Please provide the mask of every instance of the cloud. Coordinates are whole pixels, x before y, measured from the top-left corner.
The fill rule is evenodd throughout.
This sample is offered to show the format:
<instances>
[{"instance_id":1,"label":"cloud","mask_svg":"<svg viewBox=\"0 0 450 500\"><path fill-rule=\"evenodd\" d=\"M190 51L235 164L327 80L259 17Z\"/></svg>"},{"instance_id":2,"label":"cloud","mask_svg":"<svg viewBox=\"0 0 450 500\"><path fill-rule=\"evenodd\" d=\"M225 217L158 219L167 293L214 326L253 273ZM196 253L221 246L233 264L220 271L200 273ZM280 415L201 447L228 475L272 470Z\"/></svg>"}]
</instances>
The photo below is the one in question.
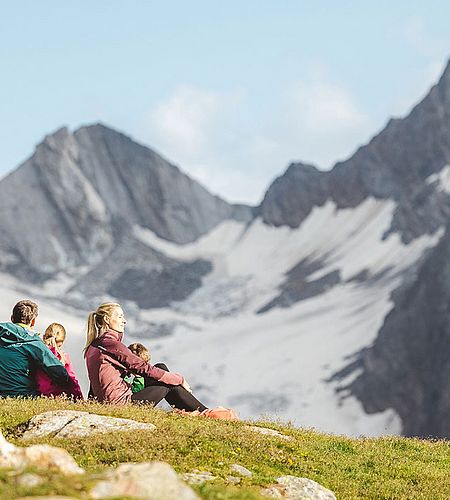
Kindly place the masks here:
<instances>
[{"instance_id":1,"label":"cloud","mask_svg":"<svg viewBox=\"0 0 450 500\"><path fill-rule=\"evenodd\" d=\"M152 147L156 148L172 161L176 163L188 174L201 182L210 190L215 193L232 200L256 200L254 193L249 194L249 187L242 188L248 179L246 173L244 140L246 136L241 119L240 108L245 99L244 93L240 90L226 93L217 92L180 84L165 100L158 103L145 117L143 121L142 132L135 134Z\"/></svg>"},{"instance_id":2,"label":"cloud","mask_svg":"<svg viewBox=\"0 0 450 500\"><path fill-rule=\"evenodd\" d=\"M292 85L282 106L283 116L278 118L278 134L279 148L290 152L293 157L317 163L323 167L328 168L339 159L348 155L362 142L367 139L368 135L372 129L371 121L361 109L353 95L342 86L320 77L298 82Z\"/></svg>"},{"instance_id":3,"label":"cloud","mask_svg":"<svg viewBox=\"0 0 450 500\"><path fill-rule=\"evenodd\" d=\"M161 101L147 113L140 128L139 138L162 153L189 175L200 181L211 191L231 201L256 204L260 202L265 191L273 178L281 174L290 162L295 160L306 161L329 167L337 160L349 155L362 141L367 139L371 130L370 122L348 90L327 80L324 71L316 71L312 78L290 85L273 98L271 105L255 114L251 94L238 90L230 92L218 92L184 85L176 87L165 100Z\"/></svg>"},{"instance_id":4,"label":"cloud","mask_svg":"<svg viewBox=\"0 0 450 500\"><path fill-rule=\"evenodd\" d=\"M184 156L188 155L194 157L200 154L208 147L210 129L217 126L218 117L223 107L222 100L218 94L208 91L201 90L186 86L179 86L166 101L158 104L149 117L150 125L156 136L156 140L165 144L169 150L178 150Z\"/></svg>"}]
</instances>

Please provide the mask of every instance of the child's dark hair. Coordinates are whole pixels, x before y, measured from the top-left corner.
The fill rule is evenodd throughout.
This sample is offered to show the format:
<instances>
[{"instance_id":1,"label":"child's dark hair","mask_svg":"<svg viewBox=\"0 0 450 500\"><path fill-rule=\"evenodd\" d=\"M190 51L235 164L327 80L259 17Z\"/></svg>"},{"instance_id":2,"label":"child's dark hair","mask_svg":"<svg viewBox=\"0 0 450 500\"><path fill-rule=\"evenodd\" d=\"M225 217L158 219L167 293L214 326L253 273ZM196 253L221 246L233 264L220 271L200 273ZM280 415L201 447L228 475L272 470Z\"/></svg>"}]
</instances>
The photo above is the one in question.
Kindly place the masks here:
<instances>
[{"instance_id":1,"label":"child's dark hair","mask_svg":"<svg viewBox=\"0 0 450 500\"><path fill-rule=\"evenodd\" d=\"M128 346L131 352L132 352L148 363L150 360L150 355L149 351L143 344L137 343L133 343Z\"/></svg>"}]
</instances>

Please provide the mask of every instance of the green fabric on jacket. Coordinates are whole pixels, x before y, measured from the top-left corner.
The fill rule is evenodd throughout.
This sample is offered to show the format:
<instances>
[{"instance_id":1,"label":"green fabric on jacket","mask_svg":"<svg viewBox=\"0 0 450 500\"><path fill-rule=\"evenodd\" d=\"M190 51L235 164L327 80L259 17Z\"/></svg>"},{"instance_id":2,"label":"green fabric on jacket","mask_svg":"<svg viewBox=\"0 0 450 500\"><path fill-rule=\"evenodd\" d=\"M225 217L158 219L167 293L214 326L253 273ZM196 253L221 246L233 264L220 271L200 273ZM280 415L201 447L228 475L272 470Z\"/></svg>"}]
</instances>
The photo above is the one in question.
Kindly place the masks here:
<instances>
[{"instance_id":1,"label":"green fabric on jacket","mask_svg":"<svg viewBox=\"0 0 450 500\"><path fill-rule=\"evenodd\" d=\"M131 387L132 388L132 392L135 393L140 391L145 388L145 382L143 377L139 376L136 375L133 380Z\"/></svg>"},{"instance_id":2,"label":"green fabric on jacket","mask_svg":"<svg viewBox=\"0 0 450 500\"><path fill-rule=\"evenodd\" d=\"M131 389L133 393L139 392L141 390L145 388L145 382L143 377L137 375L129 374L128 375L124 377L124 381L131 385Z\"/></svg>"},{"instance_id":3,"label":"green fabric on jacket","mask_svg":"<svg viewBox=\"0 0 450 500\"><path fill-rule=\"evenodd\" d=\"M70 386L71 380L65 368L45 344L40 337L21 325L8 322L0 324L0 397L38 396L34 374L38 368L43 370L56 383L64 388Z\"/></svg>"}]
</instances>

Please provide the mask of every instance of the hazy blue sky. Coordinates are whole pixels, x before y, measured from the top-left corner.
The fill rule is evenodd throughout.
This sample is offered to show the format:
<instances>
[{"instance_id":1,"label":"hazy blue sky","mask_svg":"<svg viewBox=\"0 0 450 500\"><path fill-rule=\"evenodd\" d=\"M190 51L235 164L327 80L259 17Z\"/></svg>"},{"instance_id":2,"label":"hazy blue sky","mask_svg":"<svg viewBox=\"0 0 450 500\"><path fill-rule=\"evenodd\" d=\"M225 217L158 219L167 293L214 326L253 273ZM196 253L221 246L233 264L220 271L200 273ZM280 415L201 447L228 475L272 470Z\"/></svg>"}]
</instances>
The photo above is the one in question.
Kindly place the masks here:
<instances>
[{"instance_id":1,"label":"hazy blue sky","mask_svg":"<svg viewBox=\"0 0 450 500\"><path fill-rule=\"evenodd\" d=\"M155 149L213 191L232 201L258 202L269 183L293 161L311 162L322 168L330 168L336 160L343 159L382 128L390 116L404 116L438 78L450 57L450 2L444 0L304 1L299 0L155 1L80 0L72 3L53 0L3 2L0 8L0 58L1 120L0 177L26 159L45 135L66 124L73 130L81 125L100 121Z\"/></svg>"}]
</instances>

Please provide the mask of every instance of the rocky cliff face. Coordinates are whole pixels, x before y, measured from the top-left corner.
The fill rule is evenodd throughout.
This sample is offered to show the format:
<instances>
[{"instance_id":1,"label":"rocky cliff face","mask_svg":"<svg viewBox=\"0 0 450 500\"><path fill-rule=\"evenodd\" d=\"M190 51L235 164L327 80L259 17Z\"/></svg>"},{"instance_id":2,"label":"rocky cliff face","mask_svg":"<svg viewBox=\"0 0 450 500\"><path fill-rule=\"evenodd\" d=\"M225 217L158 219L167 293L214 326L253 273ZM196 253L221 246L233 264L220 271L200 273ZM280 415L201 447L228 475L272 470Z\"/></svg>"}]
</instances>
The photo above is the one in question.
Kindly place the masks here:
<instances>
[{"instance_id":1,"label":"rocky cliff face","mask_svg":"<svg viewBox=\"0 0 450 500\"><path fill-rule=\"evenodd\" d=\"M3 230L0 245L0 267L18 274L23 270L29 278L42 279L62 270L69 271L81 265L95 263L110 252L117 243L135 224L151 230L160 237L176 243L185 243L193 241L225 219L250 220L253 212L249 207L231 205L209 192L153 151L134 142L126 136L101 125L80 128L73 134L64 128L49 136L37 147L34 155L16 170L0 182L0 226Z\"/></svg>"},{"instance_id":2,"label":"rocky cliff face","mask_svg":"<svg viewBox=\"0 0 450 500\"><path fill-rule=\"evenodd\" d=\"M388 408L394 408L401 417L403 424L403 433L408 436L431 436L450 437L450 248L450 227L446 232L438 245L427 257L420 269L414 282L398 290L393 296L394 307L387 317L373 346L363 351L354 367L363 369L362 373L350 386L351 391L361 400L366 411L370 413L382 411Z\"/></svg>"},{"instance_id":3,"label":"rocky cliff face","mask_svg":"<svg viewBox=\"0 0 450 500\"><path fill-rule=\"evenodd\" d=\"M369 197L391 200L397 205L390 226L384 235L386 239L391 233L399 233L405 245L425 234L432 234L446 226L447 230L440 244L417 265L412 266L402 278L403 285L393 294L394 307L386 319L373 346L363 350L347 368L338 374L337 378L361 370L362 374L347 388L362 401L366 412L374 413L393 408L400 415L405 435L450 437L450 305L450 230L448 224L450 213L450 188L449 175L450 155L450 63L440 80L406 118L391 120L383 131L346 161L338 164L329 172L320 172L311 166L293 164L269 189L259 209L265 223L276 226L287 225L292 228L299 227L315 207L322 206L329 200L334 202L337 209L356 207ZM287 307L339 283L338 269L311 281L304 262L300 262L286 274L286 280L279 288L280 293L258 312L264 312L274 307ZM361 286L370 286L370 278L362 274L358 279ZM332 227L330 231L339 231L339 227Z\"/></svg>"}]
</instances>

